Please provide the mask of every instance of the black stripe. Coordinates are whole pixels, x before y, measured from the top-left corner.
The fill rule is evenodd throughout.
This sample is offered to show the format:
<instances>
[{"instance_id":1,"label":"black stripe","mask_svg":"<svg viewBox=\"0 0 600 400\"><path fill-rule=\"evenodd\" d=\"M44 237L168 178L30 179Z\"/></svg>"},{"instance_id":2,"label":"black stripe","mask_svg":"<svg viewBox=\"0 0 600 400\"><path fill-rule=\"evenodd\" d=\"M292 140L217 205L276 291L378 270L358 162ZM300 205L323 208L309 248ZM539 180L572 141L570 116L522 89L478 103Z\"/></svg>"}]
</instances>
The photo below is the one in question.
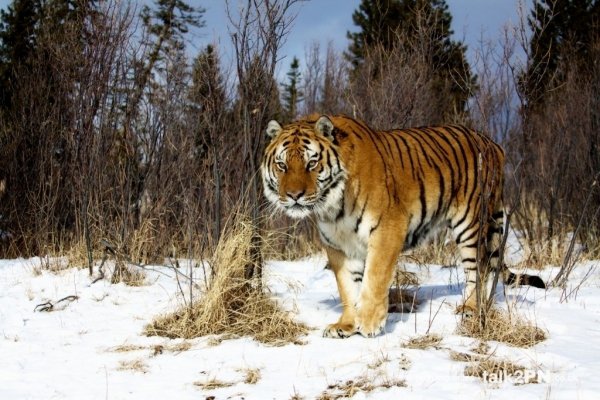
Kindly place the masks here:
<instances>
[{"instance_id":1,"label":"black stripe","mask_svg":"<svg viewBox=\"0 0 600 400\"><path fill-rule=\"evenodd\" d=\"M430 128L430 131L435 134L448 145L451 150L454 160L454 164L449 161L449 165L452 166L456 165L456 171L452 170L454 174L455 171L457 175L456 181L460 184L462 181L462 174L463 168L461 168L459 157L456 151L456 147L460 147L460 144L449 132L440 130L439 128ZM454 185L453 183L452 188L452 197L457 193L459 189L459 185ZM450 138L451 138L457 142L455 144L451 143ZM447 152L443 150L442 154L447 154Z\"/></svg>"},{"instance_id":2,"label":"black stripe","mask_svg":"<svg viewBox=\"0 0 600 400\"><path fill-rule=\"evenodd\" d=\"M425 160L430 167L432 167L432 163L427 151L425 149L421 141L421 138L411 129L406 129L405 132L410 135L419 147L421 151L421 152L416 155L421 154L424 156Z\"/></svg>"},{"instance_id":3,"label":"black stripe","mask_svg":"<svg viewBox=\"0 0 600 400\"><path fill-rule=\"evenodd\" d=\"M403 136L399 135L397 137L401 140L406 148L406 153L408 154L409 158L410 165L410 169L412 176L413 179L416 180L416 171L414 166L413 155L410 147L407 141ZM404 132L400 132L398 133L402 133Z\"/></svg>"},{"instance_id":4,"label":"black stripe","mask_svg":"<svg viewBox=\"0 0 600 400\"><path fill-rule=\"evenodd\" d=\"M501 211L497 211L492 214L492 219L496 220L502 218L503 220L504 216L504 212L502 209Z\"/></svg>"},{"instance_id":5,"label":"black stripe","mask_svg":"<svg viewBox=\"0 0 600 400\"><path fill-rule=\"evenodd\" d=\"M345 208L344 206L344 202L342 199L342 205L337 215L336 216L336 221L339 221L344 215Z\"/></svg>"},{"instance_id":6,"label":"black stripe","mask_svg":"<svg viewBox=\"0 0 600 400\"><path fill-rule=\"evenodd\" d=\"M357 220L356 225L354 230L356 234L358 231L360 223L361 225L362 220L366 207L368 200L368 195L363 205L360 215Z\"/></svg>"},{"instance_id":7,"label":"black stripe","mask_svg":"<svg viewBox=\"0 0 600 400\"><path fill-rule=\"evenodd\" d=\"M349 215L352 215L354 212L357 201L360 194L360 180L357 180L357 187L356 194L354 197L353 202Z\"/></svg>"},{"instance_id":8,"label":"black stripe","mask_svg":"<svg viewBox=\"0 0 600 400\"><path fill-rule=\"evenodd\" d=\"M427 141L428 144L430 139L432 144L430 145L434 154L437 156L440 161L440 163L450 171L450 200L455 189L454 188L455 184L454 180L455 170L451 160L447 157L446 152L437 139L431 135L432 128L425 128L425 131L428 135L422 137ZM444 179L443 174L436 163L436 167L438 170L440 175L440 179Z\"/></svg>"},{"instance_id":9,"label":"black stripe","mask_svg":"<svg viewBox=\"0 0 600 400\"><path fill-rule=\"evenodd\" d=\"M372 227L371 228L369 234L370 235L379 227L381 220L381 216L380 216L376 224Z\"/></svg>"},{"instance_id":10,"label":"black stripe","mask_svg":"<svg viewBox=\"0 0 600 400\"><path fill-rule=\"evenodd\" d=\"M466 242L475 237L479 234L480 230L478 229L474 229L474 231L466 238L463 239L465 240L457 240L457 242ZM467 229L462 233L464 234L468 229Z\"/></svg>"},{"instance_id":11,"label":"black stripe","mask_svg":"<svg viewBox=\"0 0 600 400\"><path fill-rule=\"evenodd\" d=\"M396 149L398 153L398 157L400 161L401 166L403 170L405 169L404 162L402 155L402 152L398 143L399 137L398 139L397 135L393 135L391 136L394 141L396 148Z\"/></svg>"}]
</instances>

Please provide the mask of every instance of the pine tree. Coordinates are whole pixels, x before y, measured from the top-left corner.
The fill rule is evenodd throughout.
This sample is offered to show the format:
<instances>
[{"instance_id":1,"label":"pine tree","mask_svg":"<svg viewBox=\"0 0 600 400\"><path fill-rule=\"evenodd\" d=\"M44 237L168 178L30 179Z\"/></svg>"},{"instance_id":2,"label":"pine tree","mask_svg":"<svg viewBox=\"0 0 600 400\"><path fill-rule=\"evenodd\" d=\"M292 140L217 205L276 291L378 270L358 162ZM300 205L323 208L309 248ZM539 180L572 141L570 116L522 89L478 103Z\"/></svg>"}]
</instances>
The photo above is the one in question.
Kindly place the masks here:
<instances>
[{"instance_id":1,"label":"pine tree","mask_svg":"<svg viewBox=\"0 0 600 400\"><path fill-rule=\"evenodd\" d=\"M194 113L198 121L199 131L196 140L196 145L200 157L204 157L209 148L214 145L215 139L213 130L220 115L227 112L226 107L226 95L222 73L220 69L219 59L216 49L211 45L209 45L195 58L192 69L192 83L189 96L195 108Z\"/></svg>"},{"instance_id":2,"label":"pine tree","mask_svg":"<svg viewBox=\"0 0 600 400\"><path fill-rule=\"evenodd\" d=\"M0 110L8 108L11 101L10 97L11 89L15 82L15 70L20 66L26 64L36 45L36 40L35 31L40 11L40 3L29 0L16 0L5 10L0 10Z\"/></svg>"},{"instance_id":3,"label":"pine tree","mask_svg":"<svg viewBox=\"0 0 600 400\"><path fill-rule=\"evenodd\" d=\"M451 108L462 112L476 80L471 74L469 65L466 59L466 45L451 39L452 32L451 27L452 18L445 0L362 0L360 5L353 15L353 20L359 29L359 32L348 32L347 36L352 41L346 55L356 70L361 65L370 49L377 46L389 51L400 44L416 55L425 57L439 80L439 95L450 98L453 104Z\"/></svg>"},{"instance_id":4,"label":"pine tree","mask_svg":"<svg viewBox=\"0 0 600 400\"><path fill-rule=\"evenodd\" d=\"M600 0L536 0L528 20L532 33L530 45L530 57L528 69L521 78L521 89L524 93L529 107L535 108L543 103L545 95L561 85L568 68L576 66L581 67L594 62L590 58L590 52L594 43L600 36Z\"/></svg>"},{"instance_id":5,"label":"pine tree","mask_svg":"<svg viewBox=\"0 0 600 400\"><path fill-rule=\"evenodd\" d=\"M297 57L294 57L290 65L290 69L286 75L288 78L287 83L282 84L283 91L282 95L284 116L287 121L291 121L295 119L297 115L298 104L303 98L303 94L300 89L301 79L301 75L299 67L299 61Z\"/></svg>"}]
</instances>

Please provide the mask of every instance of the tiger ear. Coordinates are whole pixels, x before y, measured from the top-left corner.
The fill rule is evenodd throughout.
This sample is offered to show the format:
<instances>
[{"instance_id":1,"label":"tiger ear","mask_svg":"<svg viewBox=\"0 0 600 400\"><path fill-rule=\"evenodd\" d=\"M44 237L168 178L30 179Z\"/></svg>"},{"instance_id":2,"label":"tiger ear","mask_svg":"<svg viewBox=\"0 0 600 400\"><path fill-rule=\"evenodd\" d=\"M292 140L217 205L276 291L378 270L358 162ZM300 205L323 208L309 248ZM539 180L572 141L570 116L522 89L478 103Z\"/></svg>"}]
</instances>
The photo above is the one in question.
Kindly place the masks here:
<instances>
[{"instance_id":1,"label":"tiger ear","mask_svg":"<svg viewBox=\"0 0 600 400\"><path fill-rule=\"evenodd\" d=\"M317 121L315 124L315 130L318 134L319 133L330 140L334 140L333 135L334 126L331 120L326 116L321 116Z\"/></svg>"},{"instance_id":2,"label":"tiger ear","mask_svg":"<svg viewBox=\"0 0 600 400\"><path fill-rule=\"evenodd\" d=\"M268 124L266 129L266 133L268 137L272 139L279 135L281 133L282 129L281 125L275 120L271 120Z\"/></svg>"}]
</instances>

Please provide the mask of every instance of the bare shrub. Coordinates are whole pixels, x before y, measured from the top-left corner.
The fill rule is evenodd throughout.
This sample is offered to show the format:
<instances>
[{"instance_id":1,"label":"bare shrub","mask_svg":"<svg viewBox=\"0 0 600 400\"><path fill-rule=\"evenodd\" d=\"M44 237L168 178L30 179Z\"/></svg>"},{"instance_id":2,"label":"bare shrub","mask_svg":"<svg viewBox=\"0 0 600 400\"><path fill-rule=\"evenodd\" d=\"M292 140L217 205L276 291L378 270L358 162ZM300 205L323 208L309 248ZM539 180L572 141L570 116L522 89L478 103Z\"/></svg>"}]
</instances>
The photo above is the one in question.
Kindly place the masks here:
<instances>
[{"instance_id":1,"label":"bare shrub","mask_svg":"<svg viewBox=\"0 0 600 400\"><path fill-rule=\"evenodd\" d=\"M263 343L278 345L289 343L298 343L298 337L306 333L308 329L304 324L293 321L289 312L283 311L275 300L271 299L257 283L257 277L249 281L246 277L246 268L251 261L253 228L247 218L240 217L231 229L227 230L220 241L210 262L214 273L208 283L208 287L199 300L174 312L157 318L145 328L145 334L164 336L171 338L191 338L214 334L230 337L250 336Z\"/></svg>"}]
</instances>

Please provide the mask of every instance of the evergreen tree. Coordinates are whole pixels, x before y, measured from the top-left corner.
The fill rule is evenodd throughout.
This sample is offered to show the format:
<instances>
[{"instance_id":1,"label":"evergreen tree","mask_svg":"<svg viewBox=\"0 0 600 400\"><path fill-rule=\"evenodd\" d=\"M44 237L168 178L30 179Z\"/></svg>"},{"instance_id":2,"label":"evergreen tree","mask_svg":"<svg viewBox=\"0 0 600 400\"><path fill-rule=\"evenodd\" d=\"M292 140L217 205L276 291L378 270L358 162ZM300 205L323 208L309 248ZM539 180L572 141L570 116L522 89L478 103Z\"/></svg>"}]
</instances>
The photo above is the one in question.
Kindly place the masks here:
<instances>
[{"instance_id":1,"label":"evergreen tree","mask_svg":"<svg viewBox=\"0 0 600 400\"><path fill-rule=\"evenodd\" d=\"M188 33L190 27L201 27L204 25L201 19L204 9L193 7L183 0L155 0L155 7L154 11L147 6L144 6L141 13L142 21L147 28L150 34L156 38L157 47L160 47L164 41L173 41L179 46L183 47L183 35Z\"/></svg>"},{"instance_id":2,"label":"evergreen tree","mask_svg":"<svg viewBox=\"0 0 600 400\"><path fill-rule=\"evenodd\" d=\"M25 65L35 47L36 42L35 31L41 7L39 3L29 0L16 0L5 10L0 10L0 110L6 109L10 103L11 86L15 83L15 71L20 65Z\"/></svg>"},{"instance_id":3,"label":"evergreen tree","mask_svg":"<svg viewBox=\"0 0 600 400\"><path fill-rule=\"evenodd\" d=\"M530 58L528 68L521 80L521 89L524 93L530 107L535 108L542 103L546 94L561 85L568 68L592 65L595 60L589 59L593 44L600 36L600 0L536 0L528 20L529 25L532 31L532 38L530 44Z\"/></svg>"},{"instance_id":4,"label":"evergreen tree","mask_svg":"<svg viewBox=\"0 0 600 400\"><path fill-rule=\"evenodd\" d=\"M400 44L416 56L424 56L439 80L439 94L452 100L454 110L462 112L475 82L465 55L467 46L450 38L453 33L451 29L452 18L445 0L362 0L359 7L353 14L353 20L359 29L359 32L348 32L347 36L352 41L346 55L356 70L364 60L370 48L378 46L386 50L391 50Z\"/></svg>"},{"instance_id":5,"label":"evergreen tree","mask_svg":"<svg viewBox=\"0 0 600 400\"><path fill-rule=\"evenodd\" d=\"M192 83L189 96L194 108L194 116L198 119L197 123L199 127L198 135L196 137L196 146L200 158L204 157L210 147L215 146L215 127L219 119L229 111L226 108L226 93L218 55L216 50L212 45L208 45L194 60L192 70Z\"/></svg>"},{"instance_id":6,"label":"evergreen tree","mask_svg":"<svg viewBox=\"0 0 600 400\"><path fill-rule=\"evenodd\" d=\"M303 94L300 89L301 75L299 67L299 60L294 56L290 65L290 69L286 75L288 78L287 83L282 84L283 91L282 95L284 115L287 121L291 121L295 119L297 115L298 103L303 99Z\"/></svg>"}]
</instances>

